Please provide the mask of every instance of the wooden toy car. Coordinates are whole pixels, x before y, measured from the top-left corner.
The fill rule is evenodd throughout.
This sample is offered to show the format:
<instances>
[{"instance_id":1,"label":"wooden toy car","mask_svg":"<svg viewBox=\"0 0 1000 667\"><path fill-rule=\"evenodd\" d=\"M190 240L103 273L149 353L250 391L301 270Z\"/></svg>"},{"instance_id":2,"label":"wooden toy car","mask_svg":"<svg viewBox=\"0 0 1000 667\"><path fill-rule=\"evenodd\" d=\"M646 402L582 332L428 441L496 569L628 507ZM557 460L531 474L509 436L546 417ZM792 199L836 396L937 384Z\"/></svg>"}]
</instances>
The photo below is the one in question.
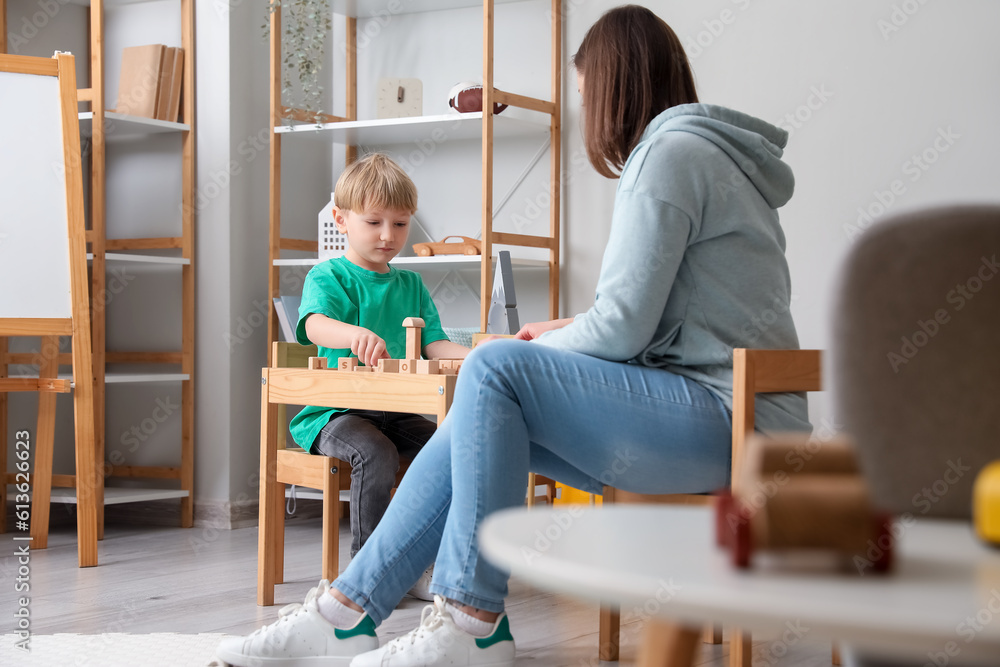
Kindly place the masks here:
<instances>
[{"instance_id":1,"label":"wooden toy car","mask_svg":"<svg viewBox=\"0 0 1000 667\"><path fill-rule=\"evenodd\" d=\"M734 566L748 568L754 551L787 552L805 550L827 550L842 555L863 571L869 567L878 572L888 571L892 562L892 521L890 516L873 510L867 485L858 467L853 444L842 438L819 442L803 435L788 434L772 438L754 436L747 441L745 461L732 493L722 495L716 507L716 532L719 545L729 548Z\"/></svg>"},{"instance_id":2,"label":"wooden toy car","mask_svg":"<svg viewBox=\"0 0 1000 667\"><path fill-rule=\"evenodd\" d=\"M439 242L423 243L414 244L412 247L415 253L419 256L448 255L454 254L475 255L481 254L481 243L479 240L463 236L449 236ZM461 241L453 242L447 240L455 238L461 239Z\"/></svg>"}]
</instances>

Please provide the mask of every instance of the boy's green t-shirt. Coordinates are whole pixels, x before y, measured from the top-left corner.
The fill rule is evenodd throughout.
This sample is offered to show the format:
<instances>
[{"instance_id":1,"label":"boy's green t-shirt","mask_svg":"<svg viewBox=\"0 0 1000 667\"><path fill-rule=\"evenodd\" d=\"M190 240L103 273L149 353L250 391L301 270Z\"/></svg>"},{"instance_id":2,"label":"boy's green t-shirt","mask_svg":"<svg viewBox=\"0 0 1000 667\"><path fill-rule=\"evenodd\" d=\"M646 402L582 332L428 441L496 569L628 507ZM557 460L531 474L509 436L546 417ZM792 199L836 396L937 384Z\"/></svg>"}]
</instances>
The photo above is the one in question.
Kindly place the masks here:
<instances>
[{"instance_id":1,"label":"boy's green t-shirt","mask_svg":"<svg viewBox=\"0 0 1000 667\"><path fill-rule=\"evenodd\" d=\"M305 280L296 331L297 342L304 345L312 344L306 336L305 321L309 315L318 313L336 320L368 329L385 340L389 355L395 359L403 359L406 353L403 320L408 317L421 317L425 323L421 338L422 346L447 338L441 326L438 312L419 274L390 266L389 273L382 274L358 267L342 256L316 265L308 274ZM290 423L291 434L298 445L309 450L319 433L333 414L345 409L308 406L296 415ZM335 368L340 357L355 356L349 348L334 349L318 346L318 355L329 358L331 367Z\"/></svg>"}]
</instances>

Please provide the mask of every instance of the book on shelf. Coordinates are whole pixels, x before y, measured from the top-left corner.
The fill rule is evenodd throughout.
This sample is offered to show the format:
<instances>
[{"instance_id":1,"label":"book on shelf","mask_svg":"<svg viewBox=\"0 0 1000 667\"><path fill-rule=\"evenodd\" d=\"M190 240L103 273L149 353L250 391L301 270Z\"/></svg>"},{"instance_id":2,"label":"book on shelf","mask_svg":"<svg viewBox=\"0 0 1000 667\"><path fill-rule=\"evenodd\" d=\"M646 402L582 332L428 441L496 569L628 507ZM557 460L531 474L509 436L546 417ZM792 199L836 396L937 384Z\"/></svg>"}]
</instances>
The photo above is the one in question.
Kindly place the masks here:
<instances>
[{"instance_id":1,"label":"book on shelf","mask_svg":"<svg viewBox=\"0 0 1000 667\"><path fill-rule=\"evenodd\" d=\"M129 115L176 122L179 114L179 105L183 72L183 49L159 44L127 47L123 49L118 95L114 111Z\"/></svg>"},{"instance_id":2,"label":"book on shelf","mask_svg":"<svg viewBox=\"0 0 1000 667\"><path fill-rule=\"evenodd\" d=\"M182 48L176 48L173 59L168 101L167 110L164 120L175 122L179 121L180 102L181 98L184 71L183 68L184 52Z\"/></svg>"},{"instance_id":3,"label":"book on shelf","mask_svg":"<svg viewBox=\"0 0 1000 667\"><path fill-rule=\"evenodd\" d=\"M175 47L165 47L164 55L161 61L156 96L156 111L155 118L163 120L167 117L170 94L173 65L173 61L177 50Z\"/></svg>"}]
</instances>

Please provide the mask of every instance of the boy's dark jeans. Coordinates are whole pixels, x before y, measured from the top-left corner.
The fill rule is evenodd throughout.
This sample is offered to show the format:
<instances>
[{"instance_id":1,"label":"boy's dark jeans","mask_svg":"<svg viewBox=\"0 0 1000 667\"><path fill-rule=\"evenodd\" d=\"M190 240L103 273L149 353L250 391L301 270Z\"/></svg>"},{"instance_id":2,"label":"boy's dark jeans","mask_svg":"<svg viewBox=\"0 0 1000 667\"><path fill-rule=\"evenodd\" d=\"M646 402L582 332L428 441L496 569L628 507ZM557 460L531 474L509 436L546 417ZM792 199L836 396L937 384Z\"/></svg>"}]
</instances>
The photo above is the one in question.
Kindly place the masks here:
<instances>
[{"instance_id":1,"label":"boy's dark jeans","mask_svg":"<svg viewBox=\"0 0 1000 667\"><path fill-rule=\"evenodd\" d=\"M419 415L380 411L351 409L334 415L317 436L311 449L312 453L335 457L348 462L352 467L351 479L350 518L352 537L351 554L352 558L366 541L382 517L389 503L399 465L400 457L412 459L435 431L437 424Z\"/></svg>"}]
</instances>

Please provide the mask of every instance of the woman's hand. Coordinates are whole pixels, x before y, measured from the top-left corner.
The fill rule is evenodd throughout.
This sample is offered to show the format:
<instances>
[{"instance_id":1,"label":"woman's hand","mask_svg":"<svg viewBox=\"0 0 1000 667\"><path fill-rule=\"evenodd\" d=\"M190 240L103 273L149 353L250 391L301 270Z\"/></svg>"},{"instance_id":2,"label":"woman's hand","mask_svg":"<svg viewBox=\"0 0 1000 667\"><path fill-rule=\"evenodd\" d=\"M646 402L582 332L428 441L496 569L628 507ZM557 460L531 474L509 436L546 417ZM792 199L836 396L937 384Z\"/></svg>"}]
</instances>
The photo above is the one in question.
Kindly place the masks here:
<instances>
[{"instance_id":1,"label":"woman's hand","mask_svg":"<svg viewBox=\"0 0 1000 667\"><path fill-rule=\"evenodd\" d=\"M351 350L364 365L373 367L377 365L379 359L387 359L391 356L387 353L385 341L374 333L366 329L361 329L352 337L351 344Z\"/></svg>"},{"instance_id":2,"label":"woman's hand","mask_svg":"<svg viewBox=\"0 0 1000 667\"><path fill-rule=\"evenodd\" d=\"M529 341L541 336L545 332L561 328L572 322L574 318L564 318L564 319L526 324L515 334L514 338L517 339Z\"/></svg>"}]
</instances>

